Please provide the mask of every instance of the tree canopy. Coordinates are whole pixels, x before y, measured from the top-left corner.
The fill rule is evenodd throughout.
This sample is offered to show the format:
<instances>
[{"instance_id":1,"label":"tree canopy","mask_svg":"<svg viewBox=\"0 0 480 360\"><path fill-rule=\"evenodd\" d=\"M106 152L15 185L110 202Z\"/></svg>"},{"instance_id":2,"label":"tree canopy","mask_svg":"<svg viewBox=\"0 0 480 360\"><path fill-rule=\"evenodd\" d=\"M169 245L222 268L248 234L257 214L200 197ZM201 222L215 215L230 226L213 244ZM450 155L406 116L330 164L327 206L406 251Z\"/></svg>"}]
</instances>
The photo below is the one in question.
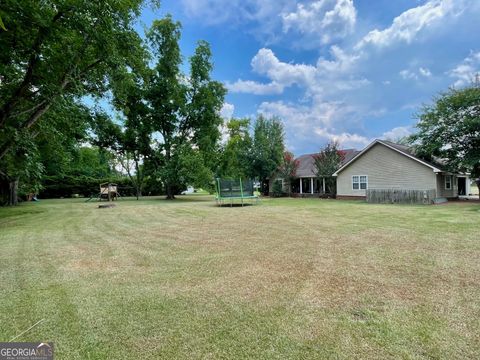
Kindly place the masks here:
<instances>
[{"instance_id":1,"label":"tree canopy","mask_svg":"<svg viewBox=\"0 0 480 360\"><path fill-rule=\"evenodd\" d=\"M4 0L1 9L4 30L0 37L0 160L3 178L11 182L18 182L19 177L25 180L33 173L41 174L38 158L37 138L55 136L71 137L71 128L78 129L75 117L66 113L66 108L74 113L82 111L82 98L86 95L101 97L105 95L118 77L137 68L138 59L143 59L145 50L138 34L132 24L141 11L143 0L120 0L88 1L66 0L60 1ZM55 121L62 118L65 123L59 128ZM19 160L18 153L24 158Z\"/></svg>"},{"instance_id":2,"label":"tree canopy","mask_svg":"<svg viewBox=\"0 0 480 360\"><path fill-rule=\"evenodd\" d=\"M121 125L116 124L114 120L103 117L101 121L96 120L96 140L99 145L116 154L116 157L136 188L138 197L141 193L146 169L154 177L163 183L168 198L172 198L187 185L209 187L213 182L213 171L217 163L216 156L220 134L219 128L223 121L219 114L225 93L224 86L210 78L213 67L209 44L203 40L199 42L194 54L190 59L190 74L186 75L181 72L180 68L182 61L179 44L181 33L181 25L169 16L154 21L147 33L149 56L144 58L142 66L138 66L137 70L123 75L122 79L117 81L113 92L115 108L119 111Z\"/></svg>"},{"instance_id":3,"label":"tree canopy","mask_svg":"<svg viewBox=\"0 0 480 360\"><path fill-rule=\"evenodd\" d=\"M338 143L334 142L330 142L316 155L314 157L314 161L317 179L325 179L325 183L326 189L322 190L331 194L336 194L336 179L332 176L335 172L340 166L342 159L342 157L338 148Z\"/></svg>"},{"instance_id":4,"label":"tree canopy","mask_svg":"<svg viewBox=\"0 0 480 360\"><path fill-rule=\"evenodd\" d=\"M296 177L296 172L299 165L299 161L295 159L294 154L286 150L283 155L282 161L278 169L277 173L286 183L288 189L288 193L291 194L291 186L293 182Z\"/></svg>"},{"instance_id":5,"label":"tree canopy","mask_svg":"<svg viewBox=\"0 0 480 360\"><path fill-rule=\"evenodd\" d=\"M474 85L461 89L450 89L436 97L432 104L425 105L418 114L417 133L410 138L415 147L418 154L428 159L441 159L449 170L455 172L461 171L470 172L473 177L480 177L480 87Z\"/></svg>"},{"instance_id":6,"label":"tree canopy","mask_svg":"<svg viewBox=\"0 0 480 360\"><path fill-rule=\"evenodd\" d=\"M218 176L229 178L245 178L249 177L251 173L249 157L252 145L252 139L249 131L250 123L250 119L245 118L243 119L231 119L226 125L228 139L224 146L223 146L221 159L218 171Z\"/></svg>"},{"instance_id":7,"label":"tree canopy","mask_svg":"<svg viewBox=\"0 0 480 360\"><path fill-rule=\"evenodd\" d=\"M284 143L284 130L281 122L277 117L267 118L261 115L256 119L254 126L252 148L250 153L251 171L251 175L262 182L262 193L268 193L268 183L267 179L277 170L282 161L285 148Z\"/></svg>"},{"instance_id":8,"label":"tree canopy","mask_svg":"<svg viewBox=\"0 0 480 360\"><path fill-rule=\"evenodd\" d=\"M147 34L148 41L153 51L153 57L156 61L151 78L148 83L145 99L149 106L151 131L160 135L155 140L151 147L152 160L158 176L164 182L168 198L173 198L176 192L186 185L208 186L212 183L215 160L214 154L220 137L219 128L223 121L219 114L226 92L222 84L210 78L213 67L210 48L207 42L200 41L190 61L190 73L188 77L180 73L181 57L179 45L181 25L168 16L163 19L155 21Z\"/></svg>"}]
</instances>

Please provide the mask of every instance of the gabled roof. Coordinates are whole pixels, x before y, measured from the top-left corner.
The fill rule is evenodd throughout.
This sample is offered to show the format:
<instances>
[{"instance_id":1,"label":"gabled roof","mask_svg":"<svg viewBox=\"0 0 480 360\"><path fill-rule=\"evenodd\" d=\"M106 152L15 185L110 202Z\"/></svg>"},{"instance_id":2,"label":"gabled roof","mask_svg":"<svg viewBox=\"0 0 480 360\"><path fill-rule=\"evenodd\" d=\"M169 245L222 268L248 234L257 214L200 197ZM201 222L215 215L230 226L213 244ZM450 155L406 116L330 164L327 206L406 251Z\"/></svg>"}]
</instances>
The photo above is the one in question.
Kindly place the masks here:
<instances>
[{"instance_id":1,"label":"gabled roof","mask_svg":"<svg viewBox=\"0 0 480 360\"><path fill-rule=\"evenodd\" d=\"M380 144L389 148L399 153L432 169L434 173L445 172L436 165L435 165L424 160L419 158L420 157L415 156L408 146L403 145L394 143L389 141L376 139L364 149L357 154L347 162L344 163L332 176L336 176L342 171L376 144Z\"/></svg>"},{"instance_id":2,"label":"gabled roof","mask_svg":"<svg viewBox=\"0 0 480 360\"><path fill-rule=\"evenodd\" d=\"M319 155L319 153L314 153L312 154L307 154L299 156L296 160L298 162L298 166L296 172L296 177L316 177L315 160L315 156ZM351 160L359 151L352 149L344 149L338 151L342 158L341 166L342 165Z\"/></svg>"}]
</instances>

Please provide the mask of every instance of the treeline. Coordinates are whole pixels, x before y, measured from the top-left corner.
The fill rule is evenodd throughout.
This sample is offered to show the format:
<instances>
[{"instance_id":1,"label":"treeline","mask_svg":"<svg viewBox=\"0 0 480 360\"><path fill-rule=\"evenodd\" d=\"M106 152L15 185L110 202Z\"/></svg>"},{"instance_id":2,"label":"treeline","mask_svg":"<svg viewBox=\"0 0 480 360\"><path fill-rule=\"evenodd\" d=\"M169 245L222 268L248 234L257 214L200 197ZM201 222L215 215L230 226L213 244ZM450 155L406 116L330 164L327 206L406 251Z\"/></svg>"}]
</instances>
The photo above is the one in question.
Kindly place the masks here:
<instances>
[{"instance_id":1,"label":"treeline","mask_svg":"<svg viewBox=\"0 0 480 360\"><path fill-rule=\"evenodd\" d=\"M85 197L97 195L99 191L99 184L107 182L116 183L122 196L161 195L166 195L166 189L163 181L156 177L156 173L148 161L139 164L139 171L142 175L141 191L139 195L135 180L137 172L134 170L130 177L127 172L128 166L125 158L113 151L95 146L75 148L72 153L62 153L69 159L59 159L47 161L43 164L44 172L38 189L33 189L23 184L18 191L21 198L26 198L31 192L38 192L41 198L54 198L78 196ZM207 178L203 187L207 190L213 191L215 177L232 178L252 178L259 179L264 185L264 193L268 192L268 178L277 169L282 157L284 146L282 123L277 119L268 119L260 115L254 122L249 119L232 119L225 124L227 131L225 141L219 143L215 152L214 165L214 170L211 177ZM177 194L193 183L177 184L173 192Z\"/></svg>"}]
</instances>

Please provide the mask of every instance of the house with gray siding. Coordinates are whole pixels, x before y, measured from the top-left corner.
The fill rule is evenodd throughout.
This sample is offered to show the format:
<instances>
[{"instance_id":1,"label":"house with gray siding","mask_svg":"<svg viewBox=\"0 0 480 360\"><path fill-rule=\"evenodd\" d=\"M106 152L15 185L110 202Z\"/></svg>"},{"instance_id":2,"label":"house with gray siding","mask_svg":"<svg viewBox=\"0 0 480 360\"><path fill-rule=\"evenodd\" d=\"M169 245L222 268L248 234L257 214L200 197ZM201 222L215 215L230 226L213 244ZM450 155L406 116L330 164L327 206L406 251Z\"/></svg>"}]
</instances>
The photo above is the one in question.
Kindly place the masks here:
<instances>
[{"instance_id":1,"label":"house with gray siding","mask_svg":"<svg viewBox=\"0 0 480 360\"><path fill-rule=\"evenodd\" d=\"M469 195L470 180L468 174L452 173L442 169L441 165L431 163L419 158L406 146L383 140L375 140L363 150L341 165L339 169L333 174L337 179L337 198L355 198L360 199L365 198L367 189L427 190L435 190L437 198L455 198L461 195Z\"/></svg>"},{"instance_id":2,"label":"house with gray siding","mask_svg":"<svg viewBox=\"0 0 480 360\"><path fill-rule=\"evenodd\" d=\"M287 184L281 177L272 177L269 186L269 192L272 193L273 185L274 182L281 182L283 191L297 197L318 197L321 195L325 195L329 191L325 185L325 179L317 177L315 162L315 157L319 155L318 153L304 154L294 160L298 163L294 180L291 184ZM352 149L343 149L337 151L341 159L341 165L342 165L350 161L353 157L359 153L359 151ZM289 185L291 189L287 189Z\"/></svg>"}]
</instances>

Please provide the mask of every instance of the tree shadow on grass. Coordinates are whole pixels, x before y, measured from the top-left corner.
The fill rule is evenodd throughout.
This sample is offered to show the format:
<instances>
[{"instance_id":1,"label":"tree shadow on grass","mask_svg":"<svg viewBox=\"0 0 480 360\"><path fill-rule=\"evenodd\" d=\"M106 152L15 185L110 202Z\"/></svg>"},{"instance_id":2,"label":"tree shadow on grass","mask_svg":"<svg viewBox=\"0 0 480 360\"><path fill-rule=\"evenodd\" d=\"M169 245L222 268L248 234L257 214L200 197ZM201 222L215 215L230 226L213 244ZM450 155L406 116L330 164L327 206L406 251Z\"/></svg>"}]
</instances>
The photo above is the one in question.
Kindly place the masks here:
<instances>
[{"instance_id":1,"label":"tree shadow on grass","mask_svg":"<svg viewBox=\"0 0 480 360\"><path fill-rule=\"evenodd\" d=\"M221 204L221 205L214 203L213 206L225 208L230 208L232 207L237 208L248 207L256 205L256 204L249 203L245 203L244 202L243 207L241 203L231 203L233 204L227 203Z\"/></svg>"}]
</instances>

